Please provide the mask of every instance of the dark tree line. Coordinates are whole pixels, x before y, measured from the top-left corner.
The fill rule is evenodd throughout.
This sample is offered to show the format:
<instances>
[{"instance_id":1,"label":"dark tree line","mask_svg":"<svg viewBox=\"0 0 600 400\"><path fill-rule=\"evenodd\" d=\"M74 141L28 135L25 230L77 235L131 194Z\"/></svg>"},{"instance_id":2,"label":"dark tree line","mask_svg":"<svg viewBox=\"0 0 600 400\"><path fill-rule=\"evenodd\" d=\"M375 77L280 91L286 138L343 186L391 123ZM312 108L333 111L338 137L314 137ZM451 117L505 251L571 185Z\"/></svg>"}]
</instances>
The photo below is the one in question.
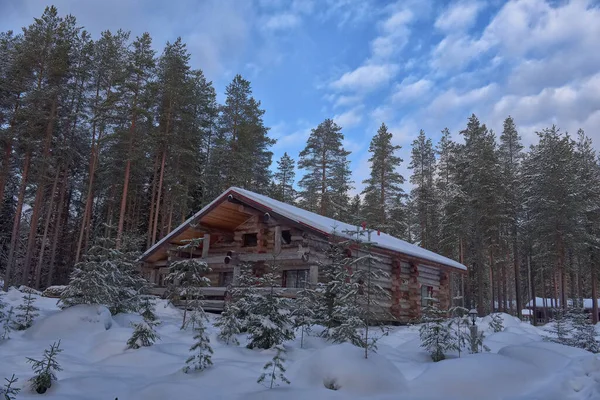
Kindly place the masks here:
<instances>
[{"instance_id":1,"label":"dark tree line","mask_svg":"<svg viewBox=\"0 0 600 400\"><path fill-rule=\"evenodd\" d=\"M315 127L296 161L287 153L273 165L271 147L275 143L263 121L265 111L253 96L251 84L238 74L227 87L225 104L218 104L212 83L190 65L190 55L181 39L166 44L161 52L154 52L149 33L133 39L127 31L104 32L95 40L70 16L61 17L53 6L20 33L0 32L0 267L6 284L25 284L38 287L64 282L75 265L99 239L114 241L116 248L135 243L139 251L151 246L229 186L239 186L354 225L366 221L368 227L391 234L460 261L470 267L467 279L454 281L453 294L483 313L493 309L519 313L526 301L536 296L557 299L552 306L565 305L567 298L596 297L600 234L600 166L590 140L581 130L575 138L552 127L539 132L539 142L525 152L514 121L507 117L498 136L472 115L457 142L445 128L436 147L422 130L411 146L411 193L402 191L406 179L397 172L402 160L385 123L375 133L369 148L371 171L361 194L350 197L353 185L342 128L329 118ZM296 181L296 165L303 174Z\"/></svg>"}]
</instances>

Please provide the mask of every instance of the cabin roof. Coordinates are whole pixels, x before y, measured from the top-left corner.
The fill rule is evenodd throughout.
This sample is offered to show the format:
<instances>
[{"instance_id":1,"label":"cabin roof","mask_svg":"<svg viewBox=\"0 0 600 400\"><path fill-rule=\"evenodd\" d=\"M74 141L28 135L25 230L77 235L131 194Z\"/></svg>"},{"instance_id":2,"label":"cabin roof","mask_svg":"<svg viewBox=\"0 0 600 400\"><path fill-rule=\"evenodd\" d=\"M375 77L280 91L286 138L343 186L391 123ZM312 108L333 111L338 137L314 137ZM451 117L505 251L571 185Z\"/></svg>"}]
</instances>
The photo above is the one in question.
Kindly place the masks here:
<instances>
[{"instance_id":1,"label":"cabin roof","mask_svg":"<svg viewBox=\"0 0 600 400\"><path fill-rule=\"evenodd\" d=\"M145 261L164 244L174 238L199 221L218 205L227 199L228 195L233 195L236 199L251 206L259 206L261 210L280 216L297 223L313 231L328 236L335 232L335 235L351 239L351 235L346 231L356 231L356 226L316 214L251 191L235 187L231 187L224 192L209 204L151 247L139 259ZM467 270L466 266L456 261L384 233L379 234L374 234L371 239L374 247L399 253L461 270Z\"/></svg>"}]
</instances>

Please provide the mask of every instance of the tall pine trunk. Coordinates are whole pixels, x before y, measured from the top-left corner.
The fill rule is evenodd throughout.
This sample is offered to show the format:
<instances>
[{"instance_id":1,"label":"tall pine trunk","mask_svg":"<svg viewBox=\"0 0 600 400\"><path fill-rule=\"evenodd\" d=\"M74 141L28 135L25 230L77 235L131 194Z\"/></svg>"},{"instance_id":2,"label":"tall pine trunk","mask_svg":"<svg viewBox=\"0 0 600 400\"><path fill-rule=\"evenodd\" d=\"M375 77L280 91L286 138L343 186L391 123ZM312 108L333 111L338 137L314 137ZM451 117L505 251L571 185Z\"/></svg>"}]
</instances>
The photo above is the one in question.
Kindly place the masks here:
<instances>
[{"instance_id":1,"label":"tall pine trunk","mask_svg":"<svg viewBox=\"0 0 600 400\"><path fill-rule=\"evenodd\" d=\"M48 273L46 282L46 286L51 286L53 282L53 278L55 270L56 253L59 240L62 223L61 219L64 208L66 190L68 183L68 171L66 167L65 170L60 190L59 199L57 206L57 215L55 220L53 237L51 246L49 264L48 269Z\"/></svg>"},{"instance_id":2,"label":"tall pine trunk","mask_svg":"<svg viewBox=\"0 0 600 400\"><path fill-rule=\"evenodd\" d=\"M7 260L7 264L4 280L4 291L8 291L11 281L11 274L18 245L18 238L24 200L31 160L31 150L28 149L25 157L23 171L17 202L13 223L10 246Z\"/></svg>"},{"instance_id":3,"label":"tall pine trunk","mask_svg":"<svg viewBox=\"0 0 600 400\"><path fill-rule=\"evenodd\" d=\"M42 265L44 258L45 249L51 220L52 218L54 205L55 195L60 175L60 168L57 169L50 195L50 202L48 206L48 210L46 215L43 233L38 257L38 261L34 273L34 280L35 282L34 287L39 290L41 281Z\"/></svg>"}]
</instances>

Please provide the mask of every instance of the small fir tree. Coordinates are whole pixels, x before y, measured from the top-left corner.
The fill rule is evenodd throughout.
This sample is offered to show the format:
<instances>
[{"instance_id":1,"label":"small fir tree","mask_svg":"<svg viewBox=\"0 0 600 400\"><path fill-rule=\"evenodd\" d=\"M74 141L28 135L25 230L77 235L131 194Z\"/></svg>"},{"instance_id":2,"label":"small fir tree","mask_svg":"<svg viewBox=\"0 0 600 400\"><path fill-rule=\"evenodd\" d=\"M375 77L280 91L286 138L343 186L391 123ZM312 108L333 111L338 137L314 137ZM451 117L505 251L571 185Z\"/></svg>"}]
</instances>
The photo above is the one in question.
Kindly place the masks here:
<instances>
[{"instance_id":1,"label":"small fir tree","mask_svg":"<svg viewBox=\"0 0 600 400\"><path fill-rule=\"evenodd\" d=\"M148 347L160 339L160 338L155 329L160 323L154 312L155 306L153 299L149 296L144 296L142 300L141 312L140 313L144 320L144 321L137 323L132 323L134 330L132 336L127 342L127 348L132 349L137 349L141 347Z\"/></svg>"},{"instance_id":2,"label":"small fir tree","mask_svg":"<svg viewBox=\"0 0 600 400\"><path fill-rule=\"evenodd\" d=\"M275 274L276 268L274 261L272 264L267 266L267 272L260 277L256 278L257 283L262 289L256 291L253 297L249 298L247 322L247 330L250 341L246 347L253 349L254 348L268 349L281 344L286 340L290 340L294 338L294 332L291 328L293 324L290 308L290 300L279 295L275 288L279 284Z\"/></svg>"},{"instance_id":3,"label":"small fir tree","mask_svg":"<svg viewBox=\"0 0 600 400\"><path fill-rule=\"evenodd\" d=\"M309 288L307 284L305 287L298 291L296 299L294 301L294 310L292 311L293 323L294 328L301 330L301 348L303 348L304 335L309 333L314 320L314 315L315 313L313 309L314 301L314 291Z\"/></svg>"},{"instance_id":4,"label":"small fir tree","mask_svg":"<svg viewBox=\"0 0 600 400\"><path fill-rule=\"evenodd\" d=\"M17 327L18 330L24 330L30 327L33 323L34 318L40 315L36 312L40 310L34 305L36 299L31 293L27 293L27 294L23 296L23 303L16 307L17 313L16 315Z\"/></svg>"},{"instance_id":5,"label":"small fir tree","mask_svg":"<svg viewBox=\"0 0 600 400\"><path fill-rule=\"evenodd\" d=\"M2 336L0 339L5 340L10 338L9 334L15 327L14 312L14 308L11 306L6 313L3 321L2 332Z\"/></svg>"},{"instance_id":6,"label":"small fir tree","mask_svg":"<svg viewBox=\"0 0 600 400\"><path fill-rule=\"evenodd\" d=\"M568 318L571 321L573 329L572 346L584 349L593 353L600 353L600 344L596 338L597 333L595 327L590 321L588 313L582 308L573 309L568 312Z\"/></svg>"},{"instance_id":7,"label":"small fir tree","mask_svg":"<svg viewBox=\"0 0 600 400\"><path fill-rule=\"evenodd\" d=\"M240 327L240 332L246 332L248 327L248 318L253 302L258 292L258 284L257 279L253 272L253 267L249 264L242 264L240 267L240 273L233 286L230 291L231 299L230 309L233 314L239 323Z\"/></svg>"},{"instance_id":8,"label":"small fir tree","mask_svg":"<svg viewBox=\"0 0 600 400\"><path fill-rule=\"evenodd\" d=\"M467 347L469 335L468 328L469 324L468 313L469 310L461 306L457 306L450 309L449 312L452 317L451 325L452 329L452 336L455 340L454 348L458 353L460 359L463 349Z\"/></svg>"},{"instance_id":9,"label":"small fir tree","mask_svg":"<svg viewBox=\"0 0 600 400\"><path fill-rule=\"evenodd\" d=\"M18 381L14 374L10 378L5 378L6 383L4 385L0 390L0 397L4 400L15 400L17 395L21 389L12 386Z\"/></svg>"},{"instance_id":10,"label":"small fir tree","mask_svg":"<svg viewBox=\"0 0 600 400\"><path fill-rule=\"evenodd\" d=\"M107 306L113 315L118 313L139 311L141 295L148 287L148 283L137 270L135 263L137 253L132 251L126 251L129 241L123 241L122 250L115 249L114 241L106 238L99 238L97 242L87 253L84 260L76 265L70 276L69 283L61 295L59 305L64 308L79 304L102 304Z\"/></svg>"},{"instance_id":11,"label":"small fir tree","mask_svg":"<svg viewBox=\"0 0 600 400\"><path fill-rule=\"evenodd\" d=\"M206 331L206 327L201 319L196 329L196 334L194 337L195 342L190 349L190 351L195 353L186 360L186 367L184 367L184 372L188 373L192 370L199 371L203 370L213 365L211 358L213 353L213 349L210 345L210 340Z\"/></svg>"},{"instance_id":12,"label":"small fir tree","mask_svg":"<svg viewBox=\"0 0 600 400\"><path fill-rule=\"evenodd\" d=\"M141 347L148 347L155 343L154 342L160 338L154 329L154 325L146 321L144 321L137 323L133 323L134 330L132 335L127 342L127 349L138 349Z\"/></svg>"},{"instance_id":13,"label":"small fir tree","mask_svg":"<svg viewBox=\"0 0 600 400\"><path fill-rule=\"evenodd\" d=\"M225 302L223 311L216 321L214 325L220 329L218 336L219 339L227 344L239 345L236 335L241 333L242 324L238 318L239 310L234 302L230 299Z\"/></svg>"},{"instance_id":14,"label":"small fir tree","mask_svg":"<svg viewBox=\"0 0 600 400\"><path fill-rule=\"evenodd\" d=\"M36 375L30 379L32 389L41 394L45 393L57 379L55 372L61 371L62 369L56 359L57 355L63 350L60 347L60 340L52 344L50 348L45 350L42 359L38 360L28 357L26 361L32 364L32 368Z\"/></svg>"},{"instance_id":15,"label":"small fir tree","mask_svg":"<svg viewBox=\"0 0 600 400\"><path fill-rule=\"evenodd\" d=\"M489 323L489 327L494 333L503 331L504 329L502 316L498 313L494 313L490 314L491 319Z\"/></svg>"},{"instance_id":16,"label":"small fir tree","mask_svg":"<svg viewBox=\"0 0 600 400\"><path fill-rule=\"evenodd\" d=\"M431 355L433 361L436 362L446 359L446 351L454 349L450 324L445 317L445 312L434 306L429 306L425 309L421 327L419 331L421 343L421 347L425 348Z\"/></svg>"},{"instance_id":17,"label":"small fir tree","mask_svg":"<svg viewBox=\"0 0 600 400\"><path fill-rule=\"evenodd\" d=\"M283 357L285 350L282 345L275 345L276 353L272 360L265 364L263 368L263 372L257 381L257 383L263 384L271 389L275 386L278 386L276 381L280 381L285 383L290 384L290 381L286 378L285 374L286 370L283 364L286 361Z\"/></svg>"},{"instance_id":18,"label":"small fir tree","mask_svg":"<svg viewBox=\"0 0 600 400\"><path fill-rule=\"evenodd\" d=\"M193 258L193 251L200 246L202 238L198 239L190 239L185 245L178 247L182 251L189 251L189 257L172 262L167 276L165 280L169 285L168 296L171 301L182 301L184 309L183 319L181 329L186 329L187 310L201 308L201 302L203 298L202 287L210 286L210 281L205 275L212 271L204 260L197 258Z\"/></svg>"},{"instance_id":19,"label":"small fir tree","mask_svg":"<svg viewBox=\"0 0 600 400\"><path fill-rule=\"evenodd\" d=\"M571 345L571 335L572 329L567 319L564 310L560 309L553 309L553 318L549 326L548 332L554 336L548 336L543 339L550 341L561 344L567 345Z\"/></svg>"}]
</instances>

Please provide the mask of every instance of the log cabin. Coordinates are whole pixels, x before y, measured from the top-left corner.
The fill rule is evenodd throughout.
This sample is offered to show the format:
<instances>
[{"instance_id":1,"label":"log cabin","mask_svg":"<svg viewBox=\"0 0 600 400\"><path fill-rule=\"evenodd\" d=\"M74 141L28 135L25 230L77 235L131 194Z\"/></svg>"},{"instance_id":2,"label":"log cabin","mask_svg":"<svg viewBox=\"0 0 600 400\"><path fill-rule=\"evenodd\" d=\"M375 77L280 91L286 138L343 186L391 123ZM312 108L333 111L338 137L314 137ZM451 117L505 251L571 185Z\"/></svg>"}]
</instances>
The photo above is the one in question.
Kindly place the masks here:
<instances>
[{"instance_id":1,"label":"log cabin","mask_svg":"<svg viewBox=\"0 0 600 400\"><path fill-rule=\"evenodd\" d=\"M349 231L356 231L357 227L319 215L244 189L231 187L147 250L140 258L143 274L154 286L154 294L161 295L165 292L165 279L171 262L179 257L199 257L206 261L212 271L207 275L212 285L204 289L206 310L221 311L227 290L236 281L242 263L252 263L255 274L260 274L265 265L276 257L282 293L293 297L297 290L307 284L316 284L324 279L318 265L328 261L325 253L333 239L350 239ZM423 307L433 299L439 302L439 308L447 309L451 304L450 281L452 273L465 274L468 268L458 262L387 234L379 232L373 234L370 251L377 257L376 267L382 269L386 276L379 284L388 292L383 305L392 322L405 323L419 318ZM192 251L182 251L180 247L193 239L200 244ZM350 253L360 257L360 249Z\"/></svg>"}]
</instances>

